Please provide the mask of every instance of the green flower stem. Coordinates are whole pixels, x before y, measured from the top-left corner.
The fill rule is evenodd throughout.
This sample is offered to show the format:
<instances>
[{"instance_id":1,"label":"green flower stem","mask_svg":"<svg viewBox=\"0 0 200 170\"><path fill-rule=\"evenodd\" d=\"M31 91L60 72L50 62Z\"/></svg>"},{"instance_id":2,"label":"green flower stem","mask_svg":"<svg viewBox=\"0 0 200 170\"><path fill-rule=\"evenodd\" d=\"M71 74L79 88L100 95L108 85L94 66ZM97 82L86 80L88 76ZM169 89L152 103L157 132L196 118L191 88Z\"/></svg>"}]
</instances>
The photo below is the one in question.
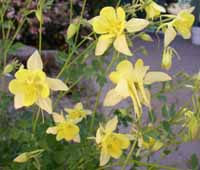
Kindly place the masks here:
<instances>
[{"instance_id":1,"label":"green flower stem","mask_svg":"<svg viewBox=\"0 0 200 170\"><path fill-rule=\"evenodd\" d=\"M142 162L135 160L133 160L131 161L141 166L149 167L153 167L160 168L167 170L179 170L177 168L166 166L152 163L148 163Z\"/></svg>"},{"instance_id":2,"label":"green flower stem","mask_svg":"<svg viewBox=\"0 0 200 170\"><path fill-rule=\"evenodd\" d=\"M72 22L73 10L73 0L70 0L70 15L69 19L70 23Z\"/></svg>"},{"instance_id":3,"label":"green flower stem","mask_svg":"<svg viewBox=\"0 0 200 170\"><path fill-rule=\"evenodd\" d=\"M95 105L93 111L92 117L90 125L90 132L91 134L94 125L94 121L95 119L96 113L99 103L99 101L103 87L100 87L100 88L97 94L96 99ZM119 57L119 52L117 52L117 55L115 52L110 63L107 67L105 73L105 75L109 72L116 59Z\"/></svg>"},{"instance_id":4,"label":"green flower stem","mask_svg":"<svg viewBox=\"0 0 200 170\"><path fill-rule=\"evenodd\" d=\"M83 16L85 9L87 1L88 0L84 0L83 3L80 17L78 24L77 33L76 34L75 41L75 45L77 43L79 34L80 27L82 18L83 18Z\"/></svg>"},{"instance_id":5,"label":"green flower stem","mask_svg":"<svg viewBox=\"0 0 200 170\"><path fill-rule=\"evenodd\" d=\"M41 56L42 52L41 54L42 50L42 22L43 21L39 22L39 52ZM42 9L40 9L41 11L42 14Z\"/></svg>"},{"instance_id":6,"label":"green flower stem","mask_svg":"<svg viewBox=\"0 0 200 170\"><path fill-rule=\"evenodd\" d=\"M121 170L125 170L127 165L128 165L128 163L133 153L137 143L137 138L132 145L132 146L125 161L121 169Z\"/></svg>"},{"instance_id":7,"label":"green flower stem","mask_svg":"<svg viewBox=\"0 0 200 170\"><path fill-rule=\"evenodd\" d=\"M38 111L37 111L35 119L33 125L33 131L32 129L34 135L36 130L36 129L39 118L40 114L40 108L38 106Z\"/></svg>"}]
</instances>

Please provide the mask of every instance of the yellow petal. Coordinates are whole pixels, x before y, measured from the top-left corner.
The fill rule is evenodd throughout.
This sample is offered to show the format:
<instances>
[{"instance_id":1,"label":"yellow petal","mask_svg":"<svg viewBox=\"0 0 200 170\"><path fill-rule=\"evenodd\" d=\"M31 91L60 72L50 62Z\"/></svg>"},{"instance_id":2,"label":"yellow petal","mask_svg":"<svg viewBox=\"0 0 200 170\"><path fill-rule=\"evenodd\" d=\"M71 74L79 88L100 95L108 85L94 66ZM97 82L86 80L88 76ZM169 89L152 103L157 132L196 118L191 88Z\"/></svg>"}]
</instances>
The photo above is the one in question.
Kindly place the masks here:
<instances>
[{"instance_id":1,"label":"yellow petal","mask_svg":"<svg viewBox=\"0 0 200 170\"><path fill-rule=\"evenodd\" d=\"M57 123L61 123L65 121L65 119L63 115L55 112L52 113L52 114L54 122Z\"/></svg>"},{"instance_id":2,"label":"yellow petal","mask_svg":"<svg viewBox=\"0 0 200 170\"><path fill-rule=\"evenodd\" d=\"M31 70L38 70L36 69L42 70L43 69L43 65L41 57L38 51L36 50L29 58L27 62L27 68Z\"/></svg>"},{"instance_id":3,"label":"yellow petal","mask_svg":"<svg viewBox=\"0 0 200 170\"><path fill-rule=\"evenodd\" d=\"M131 71L133 70L133 66L131 62L127 60L124 60L122 61L117 65L116 70L122 73L132 72Z\"/></svg>"},{"instance_id":4,"label":"yellow petal","mask_svg":"<svg viewBox=\"0 0 200 170\"><path fill-rule=\"evenodd\" d=\"M104 100L104 106L113 106L117 104L122 100L128 97L129 96L129 92L128 87L126 80L121 80L117 85L117 87L116 88L109 91L108 92L106 95L105 99Z\"/></svg>"},{"instance_id":5,"label":"yellow petal","mask_svg":"<svg viewBox=\"0 0 200 170\"><path fill-rule=\"evenodd\" d=\"M95 17L90 21L93 27L94 32L98 34L104 34L108 33L109 27L110 26L108 21L107 21L105 17L100 16L96 16L98 17Z\"/></svg>"},{"instance_id":6,"label":"yellow petal","mask_svg":"<svg viewBox=\"0 0 200 170\"><path fill-rule=\"evenodd\" d=\"M108 121L105 127L106 134L107 133L113 132L117 127L118 121L118 120L117 116L114 117L114 118Z\"/></svg>"},{"instance_id":7,"label":"yellow petal","mask_svg":"<svg viewBox=\"0 0 200 170\"><path fill-rule=\"evenodd\" d=\"M110 155L105 152L106 151L101 150L100 159L100 166L103 166L108 163L110 159Z\"/></svg>"},{"instance_id":8,"label":"yellow petal","mask_svg":"<svg viewBox=\"0 0 200 170\"><path fill-rule=\"evenodd\" d=\"M38 99L38 101L36 103L40 108L44 110L50 114L52 113L52 102L50 98L42 98Z\"/></svg>"},{"instance_id":9,"label":"yellow petal","mask_svg":"<svg viewBox=\"0 0 200 170\"><path fill-rule=\"evenodd\" d=\"M49 86L46 84L42 83L40 86L40 95L43 99L44 98L48 97L50 93ZM38 90L39 92L39 89Z\"/></svg>"},{"instance_id":10,"label":"yellow petal","mask_svg":"<svg viewBox=\"0 0 200 170\"><path fill-rule=\"evenodd\" d=\"M126 21L125 20L125 16L126 18L125 13L125 12L123 8L119 7L118 6L116 13L117 11L117 19L122 22Z\"/></svg>"},{"instance_id":11,"label":"yellow petal","mask_svg":"<svg viewBox=\"0 0 200 170\"><path fill-rule=\"evenodd\" d=\"M72 140L75 142L80 143L80 135L79 134Z\"/></svg>"},{"instance_id":12,"label":"yellow petal","mask_svg":"<svg viewBox=\"0 0 200 170\"><path fill-rule=\"evenodd\" d=\"M120 80L121 77L119 73L114 71L115 72L111 72L109 76L109 78L113 83L117 84Z\"/></svg>"},{"instance_id":13,"label":"yellow petal","mask_svg":"<svg viewBox=\"0 0 200 170\"><path fill-rule=\"evenodd\" d=\"M18 80L14 79L15 80L11 80L9 84L9 88L8 86L10 92L13 94L18 94L23 92L25 87L24 83Z\"/></svg>"},{"instance_id":14,"label":"yellow petal","mask_svg":"<svg viewBox=\"0 0 200 170\"><path fill-rule=\"evenodd\" d=\"M58 90L64 91L68 91L69 89L66 84L61 81L62 80L47 77L46 80L48 84L50 89L56 91L60 91Z\"/></svg>"},{"instance_id":15,"label":"yellow petal","mask_svg":"<svg viewBox=\"0 0 200 170\"><path fill-rule=\"evenodd\" d=\"M120 34L122 35L117 36L116 40L114 42L114 48L119 52L124 54L128 56L132 56L132 54L128 46L126 38L124 34Z\"/></svg>"},{"instance_id":16,"label":"yellow petal","mask_svg":"<svg viewBox=\"0 0 200 170\"><path fill-rule=\"evenodd\" d=\"M142 59L138 59L135 64L135 71L134 69L135 73L135 76L137 80L135 81L143 81L143 79L146 73L149 69L149 66L144 66L144 63Z\"/></svg>"},{"instance_id":17,"label":"yellow petal","mask_svg":"<svg viewBox=\"0 0 200 170\"><path fill-rule=\"evenodd\" d=\"M171 80L171 77L167 74L163 72L148 72L145 77L144 82L146 84L151 84L157 82L162 82Z\"/></svg>"},{"instance_id":18,"label":"yellow petal","mask_svg":"<svg viewBox=\"0 0 200 170\"><path fill-rule=\"evenodd\" d=\"M175 30L172 26L168 26L168 27L165 32L164 39L164 47L165 47L169 46L171 42L175 39L176 35L176 31Z\"/></svg>"},{"instance_id":19,"label":"yellow petal","mask_svg":"<svg viewBox=\"0 0 200 170\"><path fill-rule=\"evenodd\" d=\"M165 13L166 11L164 7L160 5L156 4L158 3L152 2L155 9L161 11L159 12Z\"/></svg>"},{"instance_id":20,"label":"yellow petal","mask_svg":"<svg viewBox=\"0 0 200 170\"><path fill-rule=\"evenodd\" d=\"M96 138L95 139L97 144L100 144L101 143L104 132L102 127L100 124L100 126L97 130L96 134Z\"/></svg>"},{"instance_id":21,"label":"yellow petal","mask_svg":"<svg viewBox=\"0 0 200 170\"><path fill-rule=\"evenodd\" d=\"M114 8L112 7L104 7L100 12L100 16L102 16L107 19L107 21L111 22L116 21L116 13Z\"/></svg>"},{"instance_id":22,"label":"yellow petal","mask_svg":"<svg viewBox=\"0 0 200 170\"><path fill-rule=\"evenodd\" d=\"M149 21L148 21L144 19L133 18L129 20L126 24L126 28L128 32L132 33L140 31L147 27L149 25Z\"/></svg>"},{"instance_id":23,"label":"yellow petal","mask_svg":"<svg viewBox=\"0 0 200 170\"><path fill-rule=\"evenodd\" d=\"M120 142L120 147L123 149L127 149L129 147L130 143L129 139L126 135L118 133L119 134L115 134L117 138Z\"/></svg>"},{"instance_id":24,"label":"yellow petal","mask_svg":"<svg viewBox=\"0 0 200 170\"><path fill-rule=\"evenodd\" d=\"M53 134L53 135L57 134L57 130L56 126L52 127L49 127L46 131L47 134Z\"/></svg>"},{"instance_id":25,"label":"yellow petal","mask_svg":"<svg viewBox=\"0 0 200 170\"><path fill-rule=\"evenodd\" d=\"M90 110L85 109L84 112L86 112L87 115L91 115L92 113L92 111Z\"/></svg>"},{"instance_id":26,"label":"yellow petal","mask_svg":"<svg viewBox=\"0 0 200 170\"><path fill-rule=\"evenodd\" d=\"M83 104L81 102L77 103L74 107L76 109L82 110L83 108Z\"/></svg>"},{"instance_id":27,"label":"yellow petal","mask_svg":"<svg viewBox=\"0 0 200 170\"><path fill-rule=\"evenodd\" d=\"M36 102L38 97L37 98L36 89L35 88L30 86L30 88L28 85L24 91L24 93L23 97L24 101L23 102L24 106L28 106L27 107L32 105Z\"/></svg>"},{"instance_id":28,"label":"yellow petal","mask_svg":"<svg viewBox=\"0 0 200 170\"><path fill-rule=\"evenodd\" d=\"M18 109L24 106L23 103L23 96L19 94L18 94L14 96L14 105L15 109Z\"/></svg>"},{"instance_id":29,"label":"yellow petal","mask_svg":"<svg viewBox=\"0 0 200 170\"><path fill-rule=\"evenodd\" d=\"M113 41L113 37L109 35L103 35L99 37L97 43L95 51L95 55L98 56L103 55L105 52L109 47L112 43Z\"/></svg>"}]
</instances>

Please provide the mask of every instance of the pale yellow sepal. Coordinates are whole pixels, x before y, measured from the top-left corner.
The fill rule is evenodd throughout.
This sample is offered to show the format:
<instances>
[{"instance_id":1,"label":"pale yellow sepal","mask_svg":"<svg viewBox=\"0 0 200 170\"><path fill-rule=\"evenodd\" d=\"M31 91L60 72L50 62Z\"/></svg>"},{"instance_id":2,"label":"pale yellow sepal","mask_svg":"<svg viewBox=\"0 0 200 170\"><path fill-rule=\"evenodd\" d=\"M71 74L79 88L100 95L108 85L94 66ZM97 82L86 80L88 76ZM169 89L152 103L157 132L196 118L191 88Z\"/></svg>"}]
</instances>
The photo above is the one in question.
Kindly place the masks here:
<instances>
[{"instance_id":1,"label":"pale yellow sepal","mask_svg":"<svg viewBox=\"0 0 200 170\"><path fill-rule=\"evenodd\" d=\"M29 58L27 62L27 68L31 70L42 70L43 68L43 63L40 55L38 51L36 50Z\"/></svg>"},{"instance_id":2,"label":"pale yellow sepal","mask_svg":"<svg viewBox=\"0 0 200 170\"><path fill-rule=\"evenodd\" d=\"M50 114L52 114L52 102L50 98L40 98L42 99L38 99L38 101L36 103L40 108L44 110Z\"/></svg>"},{"instance_id":3,"label":"pale yellow sepal","mask_svg":"<svg viewBox=\"0 0 200 170\"><path fill-rule=\"evenodd\" d=\"M51 90L56 91L68 91L69 89L65 83L58 79L52 78L47 77L46 80L48 85Z\"/></svg>"},{"instance_id":4,"label":"pale yellow sepal","mask_svg":"<svg viewBox=\"0 0 200 170\"><path fill-rule=\"evenodd\" d=\"M163 82L172 80L171 79L171 77L167 74L163 72L159 72L153 71L155 72L148 72L145 77L144 82L144 83L148 85L151 84L158 82Z\"/></svg>"},{"instance_id":5,"label":"pale yellow sepal","mask_svg":"<svg viewBox=\"0 0 200 170\"><path fill-rule=\"evenodd\" d=\"M110 159L110 155L106 153L104 152L106 151L101 150L100 157L100 166L103 166L108 163Z\"/></svg>"},{"instance_id":6,"label":"pale yellow sepal","mask_svg":"<svg viewBox=\"0 0 200 170\"><path fill-rule=\"evenodd\" d=\"M126 24L126 28L128 32L133 33L140 31L147 27L149 25L149 21L144 19L133 18L129 20Z\"/></svg>"},{"instance_id":7,"label":"pale yellow sepal","mask_svg":"<svg viewBox=\"0 0 200 170\"><path fill-rule=\"evenodd\" d=\"M132 54L128 46L127 39L126 41L126 36L124 34L117 36L117 37L114 42L114 48L119 52L128 56L132 56Z\"/></svg>"},{"instance_id":8,"label":"pale yellow sepal","mask_svg":"<svg viewBox=\"0 0 200 170\"><path fill-rule=\"evenodd\" d=\"M113 132L117 127L118 121L118 119L116 115L115 117L108 121L105 127L105 131L109 133L109 132Z\"/></svg>"},{"instance_id":9,"label":"pale yellow sepal","mask_svg":"<svg viewBox=\"0 0 200 170\"><path fill-rule=\"evenodd\" d=\"M105 35L101 35L98 40L97 43L95 51L95 55L98 56L100 56L104 54L107 49L108 49L111 44L112 44L113 40L112 36Z\"/></svg>"},{"instance_id":10,"label":"pale yellow sepal","mask_svg":"<svg viewBox=\"0 0 200 170\"><path fill-rule=\"evenodd\" d=\"M175 39L176 35L176 32L172 25L168 25L168 26L165 32L164 39L164 46L165 48L169 46L171 42Z\"/></svg>"}]
</instances>

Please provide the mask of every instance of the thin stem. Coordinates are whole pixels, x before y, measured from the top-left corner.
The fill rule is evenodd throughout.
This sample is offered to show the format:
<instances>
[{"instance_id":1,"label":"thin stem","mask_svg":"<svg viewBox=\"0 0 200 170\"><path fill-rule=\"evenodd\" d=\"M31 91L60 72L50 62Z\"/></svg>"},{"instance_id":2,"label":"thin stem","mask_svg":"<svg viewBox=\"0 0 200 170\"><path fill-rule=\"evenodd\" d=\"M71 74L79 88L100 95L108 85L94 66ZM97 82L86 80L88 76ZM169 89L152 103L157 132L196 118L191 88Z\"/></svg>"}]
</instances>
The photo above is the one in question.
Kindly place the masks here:
<instances>
[{"instance_id":1,"label":"thin stem","mask_svg":"<svg viewBox=\"0 0 200 170\"><path fill-rule=\"evenodd\" d=\"M69 17L70 23L72 22L73 10L73 0L70 0L70 19Z\"/></svg>"},{"instance_id":2,"label":"thin stem","mask_svg":"<svg viewBox=\"0 0 200 170\"><path fill-rule=\"evenodd\" d=\"M118 0L116 7L120 6L121 0Z\"/></svg>"},{"instance_id":3,"label":"thin stem","mask_svg":"<svg viewBox=\"0 0 200 170\"><path fill-rule=\"evenodd\" d=\"M131 161L139 165L149 167L155 167L164 169L169 170L179 170L176 168L167 166L155 164L153 163L148 163L142 162L135 160L133 160Z\"/></svg>"},{"instance_id":4,"label":"thin stem","mask_svg":"<svg viewBox=\"0 0 200 170\"><path fill-rule=\"evenodd\" d=\"M75 44L76 44L78 39L80 27L82 18L83 18L83 16L85 9L87 1L88 0L84 0L83 3L82 9L80 17L78 24L78 27L75 39Z\"/></svg>"},{"instance_id":5,"label":"thin stem","mask_svg":"<svg viewBox=\"0 0 200 170\"><path fill-rule=\"evenodd\" d=\"M39 17L41 17L39 21L39 52L41 55L42 49L42 33L43 19L43 7L44 1L42 0L40 1L39 2L39 8L40 14L41 16Z\"/></svg>"},{"instance_id":6,"label":"thin stem","mask_svg":"<svg viewBox=\"0 0 200 170\"><path fill-rule=\"evenodd\" d=\"M36 114L36 115L33 126L33 133L34 135L36 130L38 119L39 121L40 109L41 108L38 108L38 110Z\"/></svg>"},{"instance_id":7,"label":"thin stem","mask_svg":"<svg viewBox=\"0 0 200 170\"><path fill-rule=\"evenodd\" d=\"M132 145L132 146L125 161L121 169L121 170L125 170L127 165L128 165L128 163L133 153L137 143L137 138Z\"/></svg>"}]
</instances>

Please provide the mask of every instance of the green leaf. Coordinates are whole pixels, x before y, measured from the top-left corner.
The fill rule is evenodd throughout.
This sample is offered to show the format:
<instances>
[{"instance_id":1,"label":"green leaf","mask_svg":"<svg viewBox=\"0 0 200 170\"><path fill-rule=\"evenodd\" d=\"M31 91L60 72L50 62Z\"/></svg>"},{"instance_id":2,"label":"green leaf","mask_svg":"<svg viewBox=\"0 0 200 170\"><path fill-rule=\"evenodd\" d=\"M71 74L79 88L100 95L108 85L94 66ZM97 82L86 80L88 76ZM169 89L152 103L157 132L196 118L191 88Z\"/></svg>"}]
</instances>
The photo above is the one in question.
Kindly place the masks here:
<instances>
[{"instance_id":1,"label":"green leaf","mask_svg":"<svg viewBox=\"0 0 200 170\"><path fill-rule=\"evenodd\" d=\"M151 123L155 123L156 121L156 116L153 110L149 110L151 111L148 111L148 116Z\"/></svg>"},{"instance_id":2,"label":"green leaf","mask_svg":"<svg viewBox=\"0 0 200 170\"><path fill-rule=\"evenodd\" d=\"M192 167L192 170L199 170L199 165L200 167L198 157L197 158L196 154L192 154L190 158L190 161L189 161Z\"/></svg>"}]
</instances>

